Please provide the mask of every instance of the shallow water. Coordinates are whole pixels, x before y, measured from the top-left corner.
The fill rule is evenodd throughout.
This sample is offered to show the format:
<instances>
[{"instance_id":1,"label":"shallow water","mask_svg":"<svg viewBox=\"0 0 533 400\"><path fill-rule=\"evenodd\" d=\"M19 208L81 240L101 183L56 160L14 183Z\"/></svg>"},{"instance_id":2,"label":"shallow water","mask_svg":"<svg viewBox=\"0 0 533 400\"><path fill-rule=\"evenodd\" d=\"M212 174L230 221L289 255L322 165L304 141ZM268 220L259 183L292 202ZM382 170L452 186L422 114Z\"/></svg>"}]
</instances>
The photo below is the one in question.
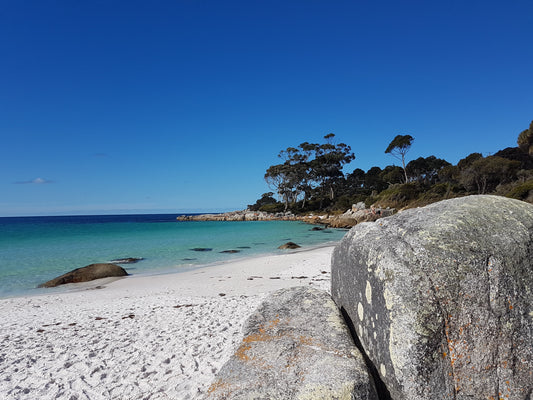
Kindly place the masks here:
<instances>
[{"instance_id":1,"label":"shallow water","mask_svg":"<svg viewBox=\"0 0 533 400\"><path fill-rule=\"evenodd\" d=\"M110 261L128 257L143 258L139 262L121 265L131 274L151 274L183 271L213 263L263 254L283 253L276 247L290 240L304 247L337 242L345 234L344 230L311 231L312 226L299 222L281 221L233 222L177 222L175 214L145 215L41 217L0 218L0 297L27 294L38 294L47 289L36 289L37 285L71 270L93 263Z\"/></svg>"}]
</instances>

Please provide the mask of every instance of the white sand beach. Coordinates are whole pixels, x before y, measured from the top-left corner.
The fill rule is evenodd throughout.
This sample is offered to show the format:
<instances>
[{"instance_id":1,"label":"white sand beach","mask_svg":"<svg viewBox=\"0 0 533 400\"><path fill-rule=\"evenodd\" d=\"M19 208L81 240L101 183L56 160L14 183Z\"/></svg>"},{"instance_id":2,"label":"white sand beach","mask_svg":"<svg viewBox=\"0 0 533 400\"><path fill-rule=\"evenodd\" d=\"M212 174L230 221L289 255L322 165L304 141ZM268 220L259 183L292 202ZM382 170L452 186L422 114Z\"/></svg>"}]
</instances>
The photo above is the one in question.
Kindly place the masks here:
<instances>
[{"instance_id":1,"label":"white sand beach","mask_svg":"<svg viewBox=\"0 0 533 400\"><path fill-rule=\"evenodd\" d=\"M0 399L152 399L198 399L206 392L215 374L230 356L241 339L241 329L245 320L267 294L280 288L303 285L330 291L330 262L333 246L249 259L174 274L125 278L113 281L96 282L89 288L74 292L0 300Z\"/></svg>"}]
</instances>

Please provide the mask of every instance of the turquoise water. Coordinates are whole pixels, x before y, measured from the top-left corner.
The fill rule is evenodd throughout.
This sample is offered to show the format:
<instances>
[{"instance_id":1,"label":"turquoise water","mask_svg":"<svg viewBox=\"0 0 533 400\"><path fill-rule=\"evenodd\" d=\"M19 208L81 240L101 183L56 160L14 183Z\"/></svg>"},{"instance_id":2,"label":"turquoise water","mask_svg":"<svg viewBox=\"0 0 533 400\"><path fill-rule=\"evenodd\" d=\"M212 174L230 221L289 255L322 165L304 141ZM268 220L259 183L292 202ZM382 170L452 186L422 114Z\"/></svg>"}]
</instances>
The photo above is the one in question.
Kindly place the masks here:
<instances>
[{"instance_id":1,"label":"turquoise water","mask_svg":"<svg viewBox=\"0 0 533 400\"><path fill-rule=\"evenodd\" d=\"M283 253L276 247L291 240L305 248L335 242L341 239L346 231L338 230L311 231L312 226L300 222L278 221L236 222L178 222L175 215L122 215L115 216L32 217L10 218L0 218L0 297L44 293L51 289L36 289L37 285L69 271L92 263L103 262L129 257L144 258L137 263L121 265L132 275L178 272L218 262L264 254ZM227 250L239 250L236 254L220 253ZM194 251L195 248L212 249L207 251Z\"/></svg>"}]
</instances>

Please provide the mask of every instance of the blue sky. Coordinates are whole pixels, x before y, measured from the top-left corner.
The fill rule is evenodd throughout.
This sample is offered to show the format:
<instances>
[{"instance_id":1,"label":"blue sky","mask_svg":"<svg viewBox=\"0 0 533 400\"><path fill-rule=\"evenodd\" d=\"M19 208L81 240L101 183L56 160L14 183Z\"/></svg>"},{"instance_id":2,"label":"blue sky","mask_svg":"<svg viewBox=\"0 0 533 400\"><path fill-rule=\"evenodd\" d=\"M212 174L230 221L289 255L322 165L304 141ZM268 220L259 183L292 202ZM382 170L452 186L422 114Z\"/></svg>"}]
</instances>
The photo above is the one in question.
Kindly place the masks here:
<instances>
[{"instance_id":1,"label":"blue sky","mask_svg":"<svg viewBox=\"0 0 533 400\"><path fill-rule=\"evenodd\" d=\"M330 132L353 148L356 158L346 169L383 167L396 161L383 151L396 134L409 134L416 138L407 159L433 155L454 163L474 151L487 155L516 144L517 135L533 120L533 3L529 1L317 1L200 1L17 1L3 1L0 10L0 216L148 212L193 212L243 209L269 190L263 178L266 168L279 162L278 151L305 141L317 142Z\"/></svg>"}]
</instances>

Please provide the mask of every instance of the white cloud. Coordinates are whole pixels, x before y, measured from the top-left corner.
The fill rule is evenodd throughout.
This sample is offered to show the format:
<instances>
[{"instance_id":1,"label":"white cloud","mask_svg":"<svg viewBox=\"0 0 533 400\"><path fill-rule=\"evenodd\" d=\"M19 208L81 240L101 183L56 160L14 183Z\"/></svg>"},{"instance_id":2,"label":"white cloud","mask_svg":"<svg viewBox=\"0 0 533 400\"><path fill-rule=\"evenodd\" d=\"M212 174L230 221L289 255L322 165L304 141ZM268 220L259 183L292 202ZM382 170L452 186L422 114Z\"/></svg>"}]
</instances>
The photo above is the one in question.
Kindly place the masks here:
<instances>
[{"instance_id":1,"label":"white cloud","mask_svg":"<svg viewBox=\"0 0 533 400\"><path fill-rule=\"evenodd\" d=\"M14 183L16 184L44 184L53 183L53 181L45 179L39 177L32 180L24 181L20 181Z\"/></svg>"}]
</instances>

